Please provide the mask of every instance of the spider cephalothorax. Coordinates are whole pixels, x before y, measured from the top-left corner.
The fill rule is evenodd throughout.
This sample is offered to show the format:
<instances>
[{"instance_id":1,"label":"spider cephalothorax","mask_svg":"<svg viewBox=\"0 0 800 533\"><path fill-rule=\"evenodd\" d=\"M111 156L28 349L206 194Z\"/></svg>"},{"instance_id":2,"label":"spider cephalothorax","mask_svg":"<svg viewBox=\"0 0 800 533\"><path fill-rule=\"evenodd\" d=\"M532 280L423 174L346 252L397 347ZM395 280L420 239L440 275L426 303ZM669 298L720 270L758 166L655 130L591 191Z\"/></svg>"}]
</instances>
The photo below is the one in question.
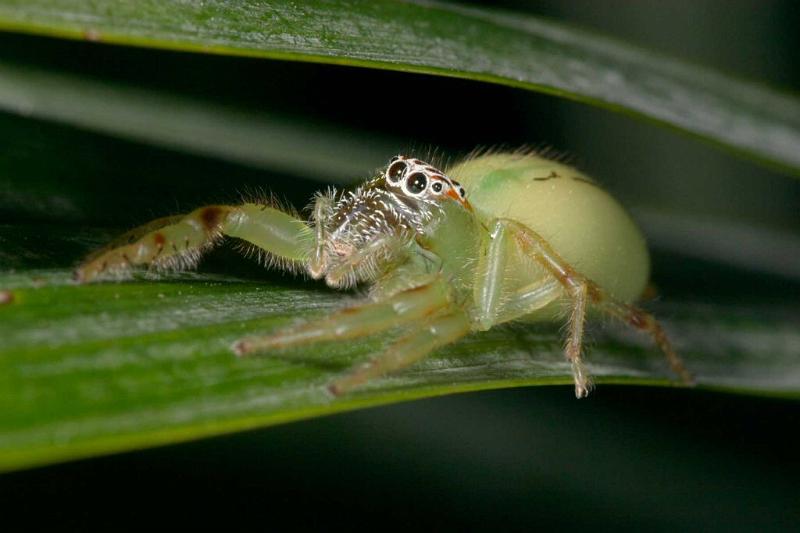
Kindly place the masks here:
<instances>
[{"instance_id":1,"label":"spider cephalothorax","mask_svg":"<svg viewBox=\"0 0 800 533\"><path fill-rule=\"evenodd\" d=\"M336 287L349 286L361 281L372 279L380 272L382 266L390 262L405 251L403 245L430 227L441 213L441 202L454 201L471 210L462 187L439 170L420 160L400 155L393 158L386 169L377 176L355 189L338 195L332 191L318 198L313 216L313 222L319 235L316 251L308 267L309 274L316 278L324 277L329 285Z\"/></svg>"}]
</instances>

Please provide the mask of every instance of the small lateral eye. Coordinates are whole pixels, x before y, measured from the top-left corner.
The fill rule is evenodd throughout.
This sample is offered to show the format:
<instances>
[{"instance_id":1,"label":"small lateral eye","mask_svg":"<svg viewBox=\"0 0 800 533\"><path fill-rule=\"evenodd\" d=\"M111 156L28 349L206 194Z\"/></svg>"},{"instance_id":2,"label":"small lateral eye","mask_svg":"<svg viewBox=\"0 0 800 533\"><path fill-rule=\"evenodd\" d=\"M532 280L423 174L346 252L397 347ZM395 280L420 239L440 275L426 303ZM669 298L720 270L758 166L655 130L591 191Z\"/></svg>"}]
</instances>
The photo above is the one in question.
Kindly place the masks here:
<instances>
[{"instance_id":1,"label":"small lateral eye","mask_svg":"<svg viewBox=\"0 0 800 533\"><path fill-rule=\"evenodd\" d=\"M463 187L459 187L458 191L461 197L464 198L466 194L465 190Z\"/></svg>"},{"instance_id":2,"label":"small lateral eye","mask_svg":"<svg viewBox=\"0 0 800 533\"><path fill-rule=\"evenodd\" d=\"M393 183L397 182L401 179L407 168L407 164L403 161L396 161L390 165L386 172L386 176L389 181Z\"/></svg>"},{"instance_id":3,"label":"small lateral eye","mask_svg":"<svg viewBox=\"0 0 800 533\"><path fill-rule=\"evenodd\" d=\"M417 172L410 175L407 179L407 188L410 193L414 194L418 194L424 191L427 186L427 178L422 172Z\"/></svg>"},{"instance_id":4,"label":"small lateral eye","mask_svg":"<svg viewBox=\"0 0 800 533\"><path fill-rule=\"evenodd\" d=\"M442 191L443 187L442 183L440 182L435 182L431 187L434 192L439 193Z\"/></svg>"}]
</instances>

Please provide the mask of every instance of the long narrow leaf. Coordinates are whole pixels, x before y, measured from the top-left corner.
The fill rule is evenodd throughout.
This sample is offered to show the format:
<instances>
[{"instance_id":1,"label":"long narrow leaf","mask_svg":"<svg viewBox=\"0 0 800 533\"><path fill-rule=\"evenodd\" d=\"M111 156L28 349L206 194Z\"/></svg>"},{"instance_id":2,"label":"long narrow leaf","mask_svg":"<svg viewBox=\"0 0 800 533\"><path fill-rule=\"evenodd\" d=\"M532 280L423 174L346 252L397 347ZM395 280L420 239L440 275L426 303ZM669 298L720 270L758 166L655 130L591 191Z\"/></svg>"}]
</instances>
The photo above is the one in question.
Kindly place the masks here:
<instances>
[{"instance_id":1,"label":"long narrow leaf","mask_svg":"<svg viewBox=\"0 0 800 533\"><path fill-rule=\"evenodd\" d=\"M673 60L570 27L533 17L427 1L400 2L377 0L373 2L329 1L290 2L285 0L252 2L149 0L96 2L89 0L4 0L0 5L0 29L105 42L202 52L312 61L431 73L493 82L552 93L638 115L672 126L796 174L800 169L800 102L795 98L756 84Z\"/></svg>"},{"instance_id":2,"label":"long narrow leaf","mask_svg":"<svg viewBox=\"0 0 800 533\"><path fill-rule=\"evenodd\" d=\"M0 471L183 440L397 401L465 391L536 384L570 383L569 366L563 358L560 325L502 327L470 336L406 371L374 382L363 389L339 399L330 398L324 388L331 378L384 349L391 339L381 337L309 347L240 361L229 350L233 341L248 334L268 332L293 321L318 316L354 300L354 296L314 287L302 288L225 275L201 274L174 276L162 280L78 286L71 283L69 270L28 270L0 275L0 446ZM800 395L800 331L795 327L800 317L788 306L702 304L684 299L654 305L691 369L697 374L700 386L755 394ZM600 383L670 384L672 378L660 353L647 340L620 327L594 332L589 352L592 370ZM51 227L48 241L26 239L24 228L5 227L0 235L0 245L16 257L35 255L40 245L60 251L71 237L73 251L88 242Z\"/></svg>"}]
</instances>

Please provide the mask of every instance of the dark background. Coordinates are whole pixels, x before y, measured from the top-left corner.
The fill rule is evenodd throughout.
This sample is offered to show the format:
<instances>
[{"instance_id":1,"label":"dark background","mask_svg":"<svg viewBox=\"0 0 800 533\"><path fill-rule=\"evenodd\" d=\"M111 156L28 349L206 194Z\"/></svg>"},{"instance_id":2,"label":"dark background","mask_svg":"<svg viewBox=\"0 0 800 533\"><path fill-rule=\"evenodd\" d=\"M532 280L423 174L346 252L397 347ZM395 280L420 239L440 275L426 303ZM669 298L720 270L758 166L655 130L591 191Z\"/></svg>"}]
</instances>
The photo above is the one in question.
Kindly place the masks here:
<instances>
[{"instance_id":1,"label":"dark background","mask_svg":"<svg viewBox=\"0 0 800 533\"><path fill-rule=\"evenodd\" d=\"M285 520L289 526L325 528L352 525L505 528L557 527L607 529L797 530L800 525L800 466L792 436L800 421L800 407L793 401L706 392L602 385L589 400L575 401L570 387L532 388L462 395L369 410L175 446L0 475L0 506L5 516L60 526L145 524L157 527L167 521L186 526L248 524L263 530ZM86 75L94 79L183 94L243 109L328 125L402 149L437 146L451 153L466 153L477 145L548 145L566 153L631 207L648 230L647 213L655 209L687 217L708 216L794 236L800 234L798 182L668 130L572 102L476 82L351 68L141 50L0 34L2 60ZM89 196L99 186L116 188L121 199L149 198L146 205L130 200L123 209L91 205L70 215L70 224L122 227L209 201L233 198L244 186L265 185L302 206L322 176L264 175L263 170L147 146L48 123L0 113L1 171L22 184L53 179L44 152L63 155L57 174L66 190ZM671 55L792 90L800 87L798 9L793 1L554 1L494 2L594 29ZM800 272L759 267L757 248L748 267L680 251L681 235L667 239L650 234L655 250L654 279L663 294L715 301L776 300L800 294ZM0 203L0 222L24 219L32 224L63 220L65 214L17 205L7 199ZM231 257L222 252L206 268L223 268Z\"/></svg>"}]
</instances>

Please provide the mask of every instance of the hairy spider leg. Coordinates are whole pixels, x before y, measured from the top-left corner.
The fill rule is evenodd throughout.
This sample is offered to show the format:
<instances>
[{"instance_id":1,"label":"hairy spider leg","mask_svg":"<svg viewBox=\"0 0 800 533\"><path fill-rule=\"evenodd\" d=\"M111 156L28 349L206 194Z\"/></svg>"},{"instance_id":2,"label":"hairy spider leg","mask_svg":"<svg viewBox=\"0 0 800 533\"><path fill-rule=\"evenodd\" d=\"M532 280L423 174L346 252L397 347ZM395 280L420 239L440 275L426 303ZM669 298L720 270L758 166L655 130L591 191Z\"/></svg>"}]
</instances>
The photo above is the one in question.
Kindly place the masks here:
<instances>
[{"instance_id":1,"label":"hairy spider leg","mask_svg":"<svg viewBox=\"0 0 800 533\"><path fill-rule=\"evenodd\" d=\"M352 253L336 262L326 266L327 272L325 275L326 282L333 286L338 286L361 265L372 263L375 264L374 258L383 256L389 251L398 249L402 246L402 242L395 236L387 235L377 237Z\"/></svg>"},{"instance_id":2,"label":"hairy spider leg","mask_svg":"<svg viewBox=\"0 0 800 533\"><path fill-rule=\"evenodd\" d=\"M550 277L543 278L520 288L510 295L505 295L506 273L509 258L513 251L514 241L510 239L504 223L494 225L488 236L486 253L480 257L476 271L473 297L476 305L475 328L481 331L486 331L495 325L525 316L545 306L563 295L563 287L558 281Z\"/></svg>"},{"instance_id":3,"label":"hairy spider leg","mask_svg":"<svg viewBox=\"0 0 800 533\"><path fill-rule=\"evenodd\" d=\"M563 288L559 282L551 277L547 277L523 287L514 292L503 304L495 314L497 323L501 323L511 321L523 317L541 309L563 296Z\"/></svg>"},{"instance_id":4,"label":"hairy spider leg","mask_svg":"<svg viewBox=\"0 0 800 533\"><path fill-rule=\"evenodd\" d=\"M582 358L582 340L587 306L591 305L631 326L650 334L664 354L674 372L687 384L691 384L693 379L680 358L674 350L661 327L652 315L634 306L614 299L593 282L580 274L555 251L544 238L523 224L509 219L497 219L491 223L491 235L510 234L523 252L527 254L550 273L561 285L571 301L572 311L569 320L569 332L565 347L565 355L571 363L577 398L585 397L591 389L591 379ZM493 307L478 299L479 307L485 308L492 312Z\"/></svg>"},{"instance_id":5,"label":"hairy spider leg","mask_svg":"<svg viewBox=\"0 0 800 533\"><path fill-rule=\"evenodd\" d=\"M672 346L665 332L653 315L636 306L609 299L605 299L597 303L603 311L623 322L652 336L656 343L665 355L674 373L678 375L685 384L690 385L695 383L694 377Z\"/></svg>"},{"instance_id":6,"label":"hairy spider leg","mask_svg":"<svg viewBox=\"0 0 800 533\"><path fill-rule=\"evenodd\" d=\"M470 319L462 310L456 310L451 313L426 322L418 321L418 327L391 346L383 353L340 378L333 381L328 387L329 392L337 396L345 393L372 379L409 366L422 359L438 348L456 341L471 331Z\"/></svg>"},{"instance_id":7,"label":"hairy spider leg","mask_svg":"<svg viewBox=\"0 0 800 533\"><path fill-rule=\"evenodd\" d=\"M275 349L289 348L301 345L331 340L340 340L371 335L397 327L427 319L450 307L446 286L440 282L434 282L403 291L385 299L343 309L318 320L299 324L269 335L248 337L237 341L233 348L237 355L243 356Z\"/></svg>"},{"instance_id":8,"label":"hairy spider leg","mask_svg":"<svg viewBox=\"0 0 800 533\"><path fill-rule=\"evenodd\" d=\"M185 269L194 267L204 252L216 245L223 236L237 237L266 252L278 265L289 269L308 260L314 249L314 232L304 221L273 207L251 203L235 206L213 205L199 208L186 215L160 219L130 231L112 244L89 257L75 272L75 279L80 282L88 282L107 274L120 276L138 264L157 269Z\"/></svg>"},{"instance_id":9,"label":"hairy spider leg","mask_svg":"<svg viewBox=\"0 0 800 533\"><path fill-rule=\"evenodd\" d=\"M331 383L327 389L334 395L341 395L372 379L412 365L427 356L436 349L456 341L473 330L473 322L463 310L450 307L450 313L442 315L430 322L418 321L412 332L400 339L385 352ZM543 282L532 284L517 291L500 314L504 320L510 320L529 313L546 305L562 294L561 285L552 280L544 280Z\"/></svg>"},{"instance_id":10,"label":"hairy spider leg","mask_svg":"<svg viewBox=\"0 0 800 533\"><path fill-rule=\"evenodd\" d=\"M568 335L565 345L565 354L571 365L577 398L586 397L593 386L582 356L582 342L586 308L586 289L583 280L578 278L577 273L555 254L543 239L530 239L520 242L520 235L527 236L528 228L518 223L504 218L491 221L486 253L482 256L477 269L474 290L477 314L477 326L482 330L487 330L499 323L518 318L543 307L566 293L572 304ZM556 279L545 278L531 286L525 287L521 292L504 301L506 270L509 259L515 247L520 248ZM532 240L534 246L528 245L528 240Z\"/></svg>"},{"instance_id":11,"label":"hairy spider leg","mask_svg":"<svg viewBox=\"0 0 800 533\"><path fill-rule=\"evenodd\" d=\"M327 194L318 193L315 199L312 211L312 221L314 225L315 237L315 242L313 254L310 258L308 271L312 278L317 279L323 277L328 267L329 257L328 259L326 245L328 238L328 234L326 225L326 221L333 211L334 205L334 193L331 189Z\"/></svg>"}]
</instances>

